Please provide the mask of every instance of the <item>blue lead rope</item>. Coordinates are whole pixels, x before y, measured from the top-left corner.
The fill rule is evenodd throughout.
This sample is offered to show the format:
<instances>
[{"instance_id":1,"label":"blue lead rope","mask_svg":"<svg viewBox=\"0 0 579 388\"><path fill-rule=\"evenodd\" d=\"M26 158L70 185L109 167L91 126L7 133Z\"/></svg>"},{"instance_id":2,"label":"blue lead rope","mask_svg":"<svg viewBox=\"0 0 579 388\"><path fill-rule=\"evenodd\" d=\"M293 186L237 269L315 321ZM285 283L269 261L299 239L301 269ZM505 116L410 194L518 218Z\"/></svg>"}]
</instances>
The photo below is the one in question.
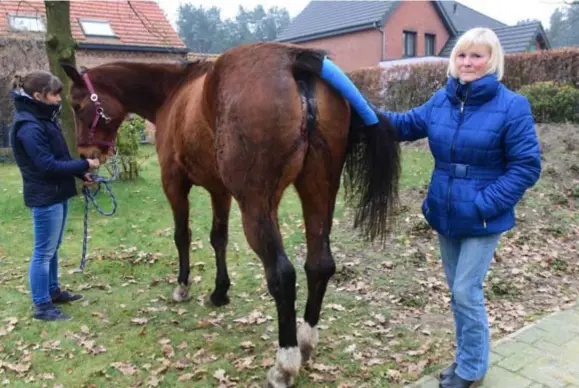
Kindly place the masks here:
<instances>
[{"instance_id":1,"label":"blue lead rope","mask_svg":"<svg viewBox=\"0 0 579 388\"><path fill-rule=\"evenodd\" d=\"M89 201L93 204L98 213L104 216L111 216L115 214L117 207L117 201L110 187L110 183L117 179L118 179L119 170L118 165L118 149L112 161L113 169L113 174L110 178L106 178L99 175L97 173L91 174L92 180L98 184L98 185L94 192L91 192L90 188L85 186L83 189L84 201L84 225L82 251L82 255L80 265L78 269L74 272L83 272L87 259L86 255L88 239L88 217ZM103 185L112 202L112 210L109 212L104 211L98 204L96 201L96 197Z\"/></svg>"}]
</instances>

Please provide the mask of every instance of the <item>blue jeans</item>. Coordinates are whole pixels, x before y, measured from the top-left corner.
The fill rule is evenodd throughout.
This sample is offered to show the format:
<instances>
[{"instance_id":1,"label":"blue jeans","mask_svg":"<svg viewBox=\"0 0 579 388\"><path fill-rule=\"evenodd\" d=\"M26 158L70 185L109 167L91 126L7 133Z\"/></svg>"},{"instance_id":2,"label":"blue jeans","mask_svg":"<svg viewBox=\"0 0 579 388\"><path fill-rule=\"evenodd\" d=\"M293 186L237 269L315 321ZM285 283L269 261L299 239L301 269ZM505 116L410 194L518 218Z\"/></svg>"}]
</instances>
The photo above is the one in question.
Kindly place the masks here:
<instances>
[{"instance_id":1,"label":"blue jeans","mask_svg":"<svg viewBox=\"0 0 579 388\"><path fill-rule=\"evenodd\" d=\"M491 236L456 239L439 235L440 246L443 265L448 285L451 292L451 307L454 317L456 333L456 354L455 361L457 365L455 372L458 376L466 380L474 381L482 378L488 370L490 346L490 337L483 290L483 284L500 238L500 234L490 235Z\"/></svg>"},{"instance_id":2,"label":"blue jeans","mask_svg":"<svg viewBox=\"0 0 579 388\"><path fill-rule=\"evenodd\" d=\"M34 230L34 247L29 272L29 279L33 303L36 304L46 303L51 301L50 294L57 290L58 286L58 250L61 244L68 211L68 201L67 201L43 207L35 207L31 208Z\"/></svg>"}]
</instances>

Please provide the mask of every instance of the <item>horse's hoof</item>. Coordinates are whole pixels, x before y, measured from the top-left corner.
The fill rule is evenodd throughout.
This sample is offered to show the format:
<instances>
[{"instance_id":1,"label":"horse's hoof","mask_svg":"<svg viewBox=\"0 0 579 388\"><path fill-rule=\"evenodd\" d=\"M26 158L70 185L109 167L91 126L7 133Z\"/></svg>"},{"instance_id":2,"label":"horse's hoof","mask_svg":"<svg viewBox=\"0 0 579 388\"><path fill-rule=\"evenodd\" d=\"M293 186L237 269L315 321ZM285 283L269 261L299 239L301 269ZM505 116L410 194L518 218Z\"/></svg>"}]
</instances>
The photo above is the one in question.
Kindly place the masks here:
<instances>
[{"instance_id":1,"label":"horse's hoof","mask_svg":"<svg viewBox=\"0 0 579 388\"><path fill-rule=\"evenodd\" d=\"M173 300L178 303L187 301L191 299L191 297L189 293L189 286L185 286L180 284L174 289L173 294Z\"/></svg>"},{"instance_id":2,"label":"horse's hoof","mask_svg":"<svg viewBox=\"0 0 579 388\"><path fill-rule=\"evenodd\" d=\"M297 338L302 358L302 362L307 362L313 354L314 350L317 345L319 338L318 327L311 327L306 321L298 328Z\"/></svg>"},{"instance_id":3,"label":"horse's hoof","mask_svg":"<svg viewBox=\"0 0 579 388\"><path fill-rule=\"evenodd\" d=\"M301 364L301 354L298 347L292 347L290 348L282 348L278 350L276 364L268 371L267 378L268 386L275 388L285 388L293 386L295 377L298 375Z\"/></svg>"},{"instance_id":4,"label":"horse's hoof","mask_svg":"<svg viewBox=\"0 0 579 388\"><path fill-rule=\"evenodd\" d=\"M221 296L214 293L213 292L210 296L210 300L213 305L217 307L225 306L226 305L230 303L230 299L227 295Z\"/></svg>"}]
</instances>

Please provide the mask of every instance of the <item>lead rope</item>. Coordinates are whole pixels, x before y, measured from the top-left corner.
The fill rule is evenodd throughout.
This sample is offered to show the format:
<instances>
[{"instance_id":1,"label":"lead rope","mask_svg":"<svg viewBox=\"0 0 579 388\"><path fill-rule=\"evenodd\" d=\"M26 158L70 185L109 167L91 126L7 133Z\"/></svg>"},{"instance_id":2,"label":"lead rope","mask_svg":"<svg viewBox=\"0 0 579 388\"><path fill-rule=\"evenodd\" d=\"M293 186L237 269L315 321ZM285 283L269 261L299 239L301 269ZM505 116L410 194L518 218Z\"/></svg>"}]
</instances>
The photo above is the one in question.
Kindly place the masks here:
<instances>
[{"instance_id":1,"label":"lead rope","mask_svg":"<svg viewBox=\"0 0 579 388\"><path fill-rule=\"evenodd\" d=\"M98 175L98 173L91 174L92 180L98 184L98 185L94 192L91 192L90 188L86 186L83 188L84 202L84 224L82 250L82 255L80 265L74 272L83 272L85 266L87 261L87 255L86 255L88 240L88 224L89 202L93 204L98 213L104 216L111 216L115 214L117 207L117 203L116 198L110 187L110 183L117 179L119 174L118 159L118 148L116 148L114 158L112 159L113 171L113 175L109 178ZM112 205L112 210L109 212L104 211L98 204L96 201L96 196L100 191L102 186L104 186L105 190L111 199Z\"/></svg>"}]
</instances>

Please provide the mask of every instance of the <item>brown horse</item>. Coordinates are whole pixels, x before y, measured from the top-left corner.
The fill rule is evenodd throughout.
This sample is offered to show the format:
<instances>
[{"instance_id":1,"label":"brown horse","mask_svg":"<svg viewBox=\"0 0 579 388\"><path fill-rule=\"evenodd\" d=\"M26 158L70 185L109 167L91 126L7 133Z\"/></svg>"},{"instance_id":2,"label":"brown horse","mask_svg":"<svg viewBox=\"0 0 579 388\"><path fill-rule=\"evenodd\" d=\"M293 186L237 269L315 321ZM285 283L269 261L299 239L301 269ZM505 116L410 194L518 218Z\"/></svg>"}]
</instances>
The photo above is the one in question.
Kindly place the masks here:
<instances>
[{"instance_id":1,"label":"brown horse","mask_svg":"<svg viewBox=\"0 0 579 388\"><path fill-rule=\"evenodd\" d=\"M179 257L178 287L172 295L176 301L189 299L189 250L191 238L188 195L193 184L202 186L211 194L213 221L210 240L215 252L216 264L215 288L210 298L215 306L229 303L227 294L230 284L226 262L229 215L232 195L239 204L247 241L263 263L269 291L275 300L278 315L279 345L276 365L268 372L268 382L275 387L291 386L302 361L309 358L318 340L317 326L328 281L336 270L330 247L330 235L336 197L344 167L347 202L355 201L355 224L369 238L383 237L387 230L387 217L396 198L399 173L399 148L391 129L382 117L377 125L365 126L343 97L319 77L324 52L292 45L273 43L261 43L236 47L221 55L215 63L200 61L184 64L109 63L80 73L73 67L62 64L73 83L70 92L71 103L75 113L81 155L106 157L114 143L118 128L127 113L135 113L156 124L156 144L164 191L173 211L175 227L174 238ZM295 186L302 204L306 230L307 256L305 265L308 287L308 296L303 325L296 331L296 273L284 250L277 217L278 207L284 191L291 183Z\"/></svg>"}]
</instances>

